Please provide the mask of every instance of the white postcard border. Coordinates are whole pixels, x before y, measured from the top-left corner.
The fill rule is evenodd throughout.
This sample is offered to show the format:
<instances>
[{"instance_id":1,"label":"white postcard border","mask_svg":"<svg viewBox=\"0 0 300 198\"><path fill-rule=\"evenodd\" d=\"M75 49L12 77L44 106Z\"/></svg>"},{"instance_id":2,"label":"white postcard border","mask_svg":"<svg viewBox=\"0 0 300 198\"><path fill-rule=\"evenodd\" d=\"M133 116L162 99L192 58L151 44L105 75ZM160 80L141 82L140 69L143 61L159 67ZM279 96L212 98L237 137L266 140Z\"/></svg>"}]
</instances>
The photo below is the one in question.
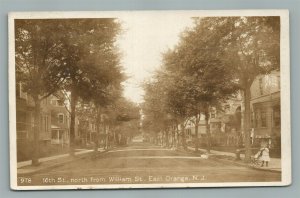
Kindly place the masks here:
<instances>
[{"instance_id":1,"label":"white postcard border","mask_svg":"<svg viewBox=\"0 0 300 198\"><path fill-rule=\"evenodd\" d=\"M16 190L34 190L67 189L110 189L133 188L176 188L199 187L214 187L257 186L285 186L291 184L291 119L290 96L290 58L289 35L289 11L280 9L272 10L265 10L197 10L157 11L100 11L52 12L15 12L9 13L9 63L9 115L10 159L10 177L11 189ZM282 182L235 182L213 183L192 183L158 184L116 184L94 185L65 185L43 186L18 186L17 183L16 135L16 108L15 75L15 46L14 41L15 37L14 30L14 19L38 19L61 18L108 18L137 17L141 14L150 15L156 14L165 17L169 15L181 15L193 17L224 16L280 16L281 20L280 55L280 62L281 68L280 72L281 84L281 144L282 168Z\"/></svg>"}]
</instances>

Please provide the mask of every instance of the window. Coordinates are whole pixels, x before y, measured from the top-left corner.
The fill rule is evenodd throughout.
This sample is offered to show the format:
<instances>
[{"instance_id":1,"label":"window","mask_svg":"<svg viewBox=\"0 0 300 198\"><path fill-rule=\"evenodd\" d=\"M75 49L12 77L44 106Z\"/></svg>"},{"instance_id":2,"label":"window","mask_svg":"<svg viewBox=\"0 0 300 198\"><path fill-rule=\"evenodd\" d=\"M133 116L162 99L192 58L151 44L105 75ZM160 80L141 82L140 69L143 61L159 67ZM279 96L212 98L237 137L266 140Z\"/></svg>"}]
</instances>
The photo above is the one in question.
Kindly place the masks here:
<instances>
[{"instance_id":1,"label":"window","mask_svg":"<svg viewBox=\"0 0 300 198\"><path fill-rule=\"evenodd\" d=\"M189 129L186 129L186 135L189 136Z\"/></svg>"},{"instance_id":2,"label":"window","mask_svg":"<svg viewBox=\"0 0 300 198\"><path fill-rule=\"evenodd\" d=\"M226 104L224 107L225 113L229 111L230 111L230 104Z\"/></svg>"},{"instance_id":3,"label":"window","mask_svg":"<svg viewBox=\"0 0 300 198\"><path fill-rule=\"evenodd\" d=\"M273 126L276 127L280 127L281 125L281 116L280 107L275 107L273 111Z\"/></svg>"},{"instance_id":4,"label":"window","mask_svg":"<svg viewBox=\"0 0 300 198\"><path fill-rule=\"evenodd\" d=\"M59 130L59 135L58 137L61 141L63 138L63 130Z\"/></svg>"},{"instance_id":5,"label":"window","mask_svg":"<svg viewBox=\"0 0 300 198\"><path fill-rule=\"evenodd\" d=\"M44 116L44 124L45 132L48 132L48 116Z\"/></svg>"},{"instance_id":6,"label":"window","mask_svg":"<svg viewBox=\"0 0 300 198\"><path fill-rule=\"evenodd\" d=\"M255 116L254 127L257 128L258 127L259 119L260 121L260 116L259 112L255 112L254 118Z\"/></svg>"},{"instance_id":7,"label":"window","mask_svg":"<svg viewBox=\"0 0 300 198\"><path fill-rule=\"evenodd\" d=\"M52 105L57 106L64 106L64 101L59 99L52 99L51 102Z\"/></svg>"},{"instance_id":8,"label":"window","mask_svg":"<svg viewBox=\"0 0 300 198\"><path fill-rule=\"evenodd\" d=\"M253 111L251 114L251 128L254 128L255 126L255 114Z\"/></svg>"},{"instance_id":9,"label":"window","mask_svg":"<svg viewBox=\"0 0 300 198\"><path fill-rule=\"evenodd\" d=\"M51 139L57 139L58 137L57 130L52 130L51 137Z\"/></svg>"},{"instance_id":10,"label":"window","mask_svg":"<svg viewBox=\"0 0 300 198\"><path fill-rule=\"evenodd\" d=\"M22 83L18 83L16 86L16 97L19 98L27 99L27 93L23 91L23 87Z\"/></svg>"},{"instance_id":11,"label":"window","mask_svg":"<svg viewBox=\"0 0 300 198\"><path fill-rule=\"evenodd\" d=\"M277 84L279 91L280 89L280 76L277 76Z\"/></svg>"},{"instance_id":12,"label":"window","mask_svg":"<svg viewBox=\"0 0 300 198\"><path fill-rule=\"evenodd\" d=\"M64 123L64 115L62 114L58 114L58 122L60 123Z\"/></svg>"},{"instance_id":13,"label":"window","mask_svg":"<svg viewBox=\"0 0 300 198\"><path fill-rule=\"evenodd\" d=\"M191 129L189 129L187 130L188 136L191 136Z\"/></svg>"},{"instance_id":14,"label":"window","mask_svg":"<svg viewBox=\"0 0 300 198\"><path fill-rule=\"evenodd\" d=\"M20 91L21 93L20 87L21 85L20 84L16 84L16 97L19 98L20 98Z\"/></svg>"},{"instance_id":15,"label":"window","mask_svg":"<svg viewBox=\"0 0 300 198\"><path fill-rule=\"evenodd\" d=\"M52 105L56 106L57 105L57 101L54 99L52 99L51 102Z\"/></svg>"},{"instance_id":16,"label":"window","mask_svg":"<svg viewBox=\"0 0 300 198\"><path fill-rule=\"evenodd\" d=\"M266 112L261 112L261 127L267 127L267 117Z\"/></svg>"},{"instance_id":17,"label":"window","mask_svg":"<svg viewBox=\"0 0 300 198\"><path fill-rule=\"evenodd\" d=\"M26 124L27 126L26 119L27 117L26 112L22 111L17 111L17 118L16 116L17 122L17 131L26 131Z\"/></svg>"},{"instance_id":18,"label":"window","mask_svg":"<svg viewBox=\"0 0 300 198\"><path fill-rule=\"evenodd\" d=\"M215 118L216 116L216 114L215 113L211 113L211 118Z\"/></svg>"},{"instance_id":19,"label":"window","mask_svg":"<svg viewBox=\"0 0 300 198\"><path fill-rule=\"evenodd\" d=\"M259 80L259 89L260 95L261 95L265 94L262 92L264 91L263 88L263 80L261 77Z\"/></svg>"},{"instance_id":20,"label":"window","mask_svg":"<svg viewBox=\"0 0 300 198\"><path fill-rule=\"evenodd\" d=\"M57 100L57 105L60 106L64 106L64 101L62 100Z\"/></svg>"},{"instance_id":21,"label":"window","mask_svg":"<svg viewBox=\"0 0 300 198\"><path fill-rule=\"evenodd\" d=\"M44 98L46 99L42 100L42 104L47 105L48 103L48 98Z\"/></svg>"}]
</instances>

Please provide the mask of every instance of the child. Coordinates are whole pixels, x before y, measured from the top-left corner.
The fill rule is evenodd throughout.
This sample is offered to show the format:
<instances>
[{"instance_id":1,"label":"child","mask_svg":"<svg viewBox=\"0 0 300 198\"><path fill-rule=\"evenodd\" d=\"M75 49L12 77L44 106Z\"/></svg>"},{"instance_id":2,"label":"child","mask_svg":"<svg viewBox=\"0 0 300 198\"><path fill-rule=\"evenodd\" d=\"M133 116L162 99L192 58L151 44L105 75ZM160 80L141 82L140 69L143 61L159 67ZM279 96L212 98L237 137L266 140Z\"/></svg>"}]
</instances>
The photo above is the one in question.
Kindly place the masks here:
<instances>
[{"instance_id":1,"label":"child","mask_svg":"<svg viewBox=\"0 0 300 198\"><path fill-rule=\"evenodd\" d=\"M262 166L263 168L265 162L266 166L267 168L268 166L268 164L270 160L269 151L269 147L268 149L267 144L264 144L262 148L260 150L260 159L262 162L261 168Z\"/></svg>"}]
</instances>

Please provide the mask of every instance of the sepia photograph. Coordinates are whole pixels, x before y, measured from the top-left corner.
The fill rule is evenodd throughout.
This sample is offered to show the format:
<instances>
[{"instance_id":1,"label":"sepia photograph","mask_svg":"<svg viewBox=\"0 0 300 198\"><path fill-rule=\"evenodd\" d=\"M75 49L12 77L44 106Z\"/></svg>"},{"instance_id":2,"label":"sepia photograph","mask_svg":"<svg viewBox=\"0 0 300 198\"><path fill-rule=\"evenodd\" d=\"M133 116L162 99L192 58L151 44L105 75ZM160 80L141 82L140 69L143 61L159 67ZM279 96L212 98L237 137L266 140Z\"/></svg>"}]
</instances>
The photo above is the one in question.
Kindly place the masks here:
<instances>
[{"instance_id":1,"label":"sepia photograph","mask_svg":"<svg viewBox=\"0 0 300 198\"><path fill-rule=\"evenodd\" d=\"M289 33L289 14L287 10L226 10L206 11L197 10L193 11L125 11L79 12L13 12L9 14L9 94L10 162L11 189L17 190L82 189L158 188L261 186L285 186L291 184L290 80Z\"/></svg>"}]
</instances>

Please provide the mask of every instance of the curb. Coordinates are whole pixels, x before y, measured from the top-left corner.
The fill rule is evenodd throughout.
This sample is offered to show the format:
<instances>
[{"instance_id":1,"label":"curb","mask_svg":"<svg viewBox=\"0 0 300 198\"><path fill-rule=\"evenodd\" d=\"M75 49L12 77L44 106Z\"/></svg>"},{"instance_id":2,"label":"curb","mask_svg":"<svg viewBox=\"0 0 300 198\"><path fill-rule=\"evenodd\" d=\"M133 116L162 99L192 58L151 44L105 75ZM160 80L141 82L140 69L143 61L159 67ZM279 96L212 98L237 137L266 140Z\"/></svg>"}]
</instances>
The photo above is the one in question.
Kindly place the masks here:
<instances>
[{"instance_id":1,"label":"curb","mask_svg":"<svg viewBox=\"0 0 300 198\"><path fill-rule=\"evenodd\" d=\"M231 160L221 159L215 158L212 160L217 160L229 163L233 164L232 163L236 165L241 166L247 167L252 169L261 171L274 172L280 173L282 172L281 170L267 169L259 168L252 166L248 164L242 163L244 162L239 162ZM208 154L211 155L219 155L217 154ZM229 157L231 157L230 155ZM211 157L210 159L212 159Z\"/></svg>"},{"instance_id":2,"label":"curb","mask_svg":"<svg viewBox=\"0 0 300 198\"><path fill-rule=\"evenodd\" d=\"M208 158L212 160L221 161L227 163L234 164L238 166L241 166L250 168L256 170L262 171L273 172L279 173L283 172L281 170L267 169L258 168L244 163L231 160L222 159L214 158Z\"/></svg>"},{"instance_id":3,"label":"curb","mask_svg":"<svg viewBox=\"0 0 300 198\"><path fill-rule=\"evenodd\" d=\"M222 159L215 158L211 158L209 157L208 159L219 161L226 162L224 163L230 164L234 164L238 166L241 166L250 168L255 170L271 172L279 173L283 173L282 172L281 170L267 169L258 168L245 163L232 160ZM190 153L192 153L196 155L198 155L201 153L195 153L195 151L188 149L186 150L182 149L178 149L178 151ZM218 156L218 154L207 154L210 156ZM229 157L231 157L230 155Z\"/></svg>"},{"instance_id":4,"label":"curb","mask_svg":"<svg viewBox=\"0 0 300 198\"><path fill-rule=\"evenodd\" d=\"M33 174L39 173L44 171L53 169L54 168L62 166L69 163L73 162L90 157L93 157L95 154L93 151L89 153L85 153L74 157L73 159L67 160L63 162L58 162L54 164L48 166L37 168L39 169L31 171L24 173L17 173L17 176L27 176ZM96 158L97 157L100 155L105 153L109 151L110 150L106 150L101 152L100 152L96 154Z\"/></svg>"},{"instance_id":5,"label":"curb","mask_svg":"<svg viewBox=\"0 0 300 198\"><path fill-rule=\"evenodd\" d=\"M200 155L206 153L200 150L197 151L197 152L193 150L187 149L185 149L187 150L183 149L179 148L181 149L177 149L173 150L176 151L186 153L197 155Z\"/></svg>"}]
</instances>

